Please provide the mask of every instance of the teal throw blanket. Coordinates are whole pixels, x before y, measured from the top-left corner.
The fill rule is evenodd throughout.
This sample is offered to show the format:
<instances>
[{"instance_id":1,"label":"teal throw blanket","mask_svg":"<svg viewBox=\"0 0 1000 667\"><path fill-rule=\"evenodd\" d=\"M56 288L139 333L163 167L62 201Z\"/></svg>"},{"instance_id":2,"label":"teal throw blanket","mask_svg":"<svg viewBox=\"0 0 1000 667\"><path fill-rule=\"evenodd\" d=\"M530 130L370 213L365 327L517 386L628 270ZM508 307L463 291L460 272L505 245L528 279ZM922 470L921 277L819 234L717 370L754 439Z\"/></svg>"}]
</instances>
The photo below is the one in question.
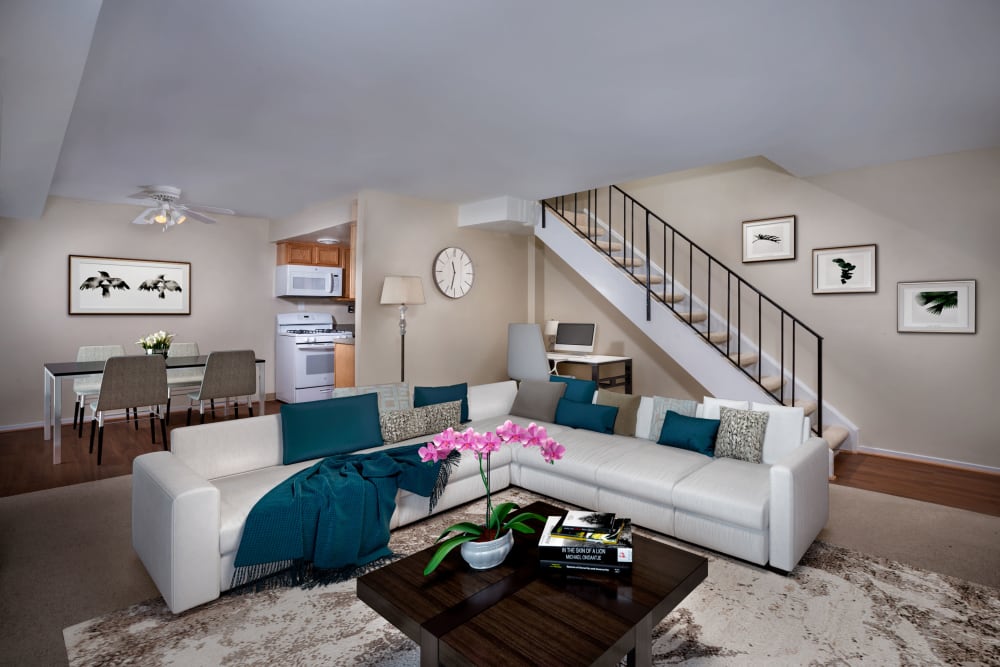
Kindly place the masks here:
<instances>
[{"instance_id":1,"label":"teal throw blanket","mask_svg":"<svg viewBox=\"0 0 1000 667\"><path fill-rule=\"evenodd\" d=\"M295 474L267 493L252 509L247 519L237 554L232 585L237 587L294 566L300 571L294 578L299 580L305 564L312 570L339 572L345 576L328 578L332 580L343 579L359 568L392 555L388 547L390 519L395 509L398 488L430 498L429 511L433 508L458 457L435 463L422 463L417 452L421 445L417 444L365 454L344 454L327 457L311 467Z\"/></svg>"}]
</instances>

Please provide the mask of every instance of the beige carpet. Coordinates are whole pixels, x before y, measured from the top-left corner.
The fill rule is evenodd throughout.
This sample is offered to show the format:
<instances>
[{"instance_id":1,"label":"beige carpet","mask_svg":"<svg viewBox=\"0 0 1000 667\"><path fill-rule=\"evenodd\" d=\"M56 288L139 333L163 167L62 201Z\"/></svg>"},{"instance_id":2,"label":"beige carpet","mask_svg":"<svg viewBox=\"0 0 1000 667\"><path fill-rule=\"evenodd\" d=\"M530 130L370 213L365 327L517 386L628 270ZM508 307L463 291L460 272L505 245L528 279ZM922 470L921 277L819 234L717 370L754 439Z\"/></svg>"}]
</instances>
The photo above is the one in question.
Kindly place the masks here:
<instances>
[{"instance_id":1,"label":"beige carpet","mask_svg":"<svg viewBox=\"0 0 1000 667\"><path fill-rule=\"evenodd\" d=\"M62 629L159 595L130 545L130 476L2 498L0 500L0 665L67 665ZM821 540L1000 588L1000 518L839 486L831 486L831 518Z\"/></svg>"},{"instance_id":2,"label":"beige carpet","mask_svg":"<svg viewBox=\"0 0 1000 667\"><path fill-rule=\"evenodd\" d=\"M881 665L988 664L1000 661L1000 597L997 590L933 573L817 541L790 577L682 544L709 557L709 577L654 629L653 664L729 665L869 663ZM354 580L339 584L306 590L290 588L249 595L227 595L209 604L174 617L159 598L67 628L64 633L71 666L147 665L418 665L418 647L356 598ZM394 532L391 547L403 555L426 547L445 526L458 520L475 520L483 503L477 502ZM507 489L498 499L526 504L539 497L519 489ZM655 539L677 542L643 531Z\"/></svg>"}]
</instances>

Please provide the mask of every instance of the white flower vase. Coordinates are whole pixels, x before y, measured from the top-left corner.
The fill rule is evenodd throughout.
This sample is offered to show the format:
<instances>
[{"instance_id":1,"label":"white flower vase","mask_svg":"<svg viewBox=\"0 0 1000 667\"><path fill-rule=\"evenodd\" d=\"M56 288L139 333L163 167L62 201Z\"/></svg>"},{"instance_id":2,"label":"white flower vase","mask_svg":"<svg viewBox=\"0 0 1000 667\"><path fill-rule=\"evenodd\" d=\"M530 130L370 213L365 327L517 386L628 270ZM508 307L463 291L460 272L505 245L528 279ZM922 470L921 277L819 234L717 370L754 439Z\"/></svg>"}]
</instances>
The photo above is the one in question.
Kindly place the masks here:
<instances>
[{"instance_id":1,"label":"white flower vase","mask_svg":"<svg viewBox=\"0 0 1000 667\"><path fill-rule=\"evenodd\" d=\"M484 542L472 541L461 543L461 554L463 558L473 569L482 570L493 568L501 564L512 549L513 543L513 531L508 531L501 537L493 540Z\"/></svg>"}]
</instances>

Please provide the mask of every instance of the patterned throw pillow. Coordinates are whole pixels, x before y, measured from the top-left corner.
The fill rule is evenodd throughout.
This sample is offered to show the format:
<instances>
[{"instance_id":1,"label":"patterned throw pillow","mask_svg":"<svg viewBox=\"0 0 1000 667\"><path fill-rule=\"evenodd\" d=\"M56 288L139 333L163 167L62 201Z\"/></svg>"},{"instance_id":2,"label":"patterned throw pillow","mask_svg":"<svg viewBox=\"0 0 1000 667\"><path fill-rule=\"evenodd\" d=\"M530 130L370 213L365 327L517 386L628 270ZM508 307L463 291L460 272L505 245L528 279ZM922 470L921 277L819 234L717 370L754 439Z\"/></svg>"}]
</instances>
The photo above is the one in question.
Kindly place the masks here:
<instances>
[{"instance_id":1,"label":"patterned throw pillow","mask_svg":"<svg viewBox=\"0 0 1000 667\"><path fill-rule=\"evenodd\" d=\"M697 401L686 399L679 399L657 396L653 396L653 406L652 419L649 425L649 440L656 441L660 435L667 412L671 411L686 417L696 417Z\"/></svg>"},{"instance_id":2,"label":"patterned throw pillow","mask_svg":"<svg viewBox=\"0 0 1000 667\"><path fill-rule=\"evenodd\" d=\"M385 444L391 444L424 435L435 435L448 428L456 428L460 427L461 401L447 402L403 410L393 410L381 412L379 416L382 436Z\"/></svg>"},{"instance_id":3,"label":"patterned throw pillow","mask_svg":"<svg viewBox=\"0 0 1000 667\"><path fill-rule=\"evenodd\" d=\"M369 393L377 393L379 412L394 410L404 410L412 408L408 383L401 382L376 385L337 388L333 390L332 397L337 397L361 395Z\"/></svg>"},{"instance_id":4,"label":"patterned throw pillow","mask_svg":"<svg viewBox=\"0 0 1000 667\"><path fill-rule=\"evenodd\" d=\"M761 463L763 447L764 436L769 415L765 412L758 412L724 407L720 407L720 422L715 444L715 456L719 458L724 457L747 461L753 463Z\"/></svg>"}]
</instances>

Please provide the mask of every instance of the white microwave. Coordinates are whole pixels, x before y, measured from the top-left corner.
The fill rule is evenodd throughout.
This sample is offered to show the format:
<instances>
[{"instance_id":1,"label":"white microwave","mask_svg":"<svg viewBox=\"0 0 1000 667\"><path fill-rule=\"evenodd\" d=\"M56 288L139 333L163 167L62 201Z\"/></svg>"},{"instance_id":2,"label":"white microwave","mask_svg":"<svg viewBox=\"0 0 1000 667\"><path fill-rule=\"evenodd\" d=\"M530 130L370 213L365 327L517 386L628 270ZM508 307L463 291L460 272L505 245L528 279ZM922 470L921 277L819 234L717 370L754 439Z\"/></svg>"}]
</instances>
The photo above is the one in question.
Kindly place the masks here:
<instances>
[{"instance_id":1,"label":"white microwave","mask_svg":"<svg viewBox=\"0 0 1000 667\"><path fill-rule=\"evenodd\" d=\"M339 297L343 295L343 281L342 268L304 265L278 265L275 271L275 296L334 297Z\"/></svg>"}]
</instances>

